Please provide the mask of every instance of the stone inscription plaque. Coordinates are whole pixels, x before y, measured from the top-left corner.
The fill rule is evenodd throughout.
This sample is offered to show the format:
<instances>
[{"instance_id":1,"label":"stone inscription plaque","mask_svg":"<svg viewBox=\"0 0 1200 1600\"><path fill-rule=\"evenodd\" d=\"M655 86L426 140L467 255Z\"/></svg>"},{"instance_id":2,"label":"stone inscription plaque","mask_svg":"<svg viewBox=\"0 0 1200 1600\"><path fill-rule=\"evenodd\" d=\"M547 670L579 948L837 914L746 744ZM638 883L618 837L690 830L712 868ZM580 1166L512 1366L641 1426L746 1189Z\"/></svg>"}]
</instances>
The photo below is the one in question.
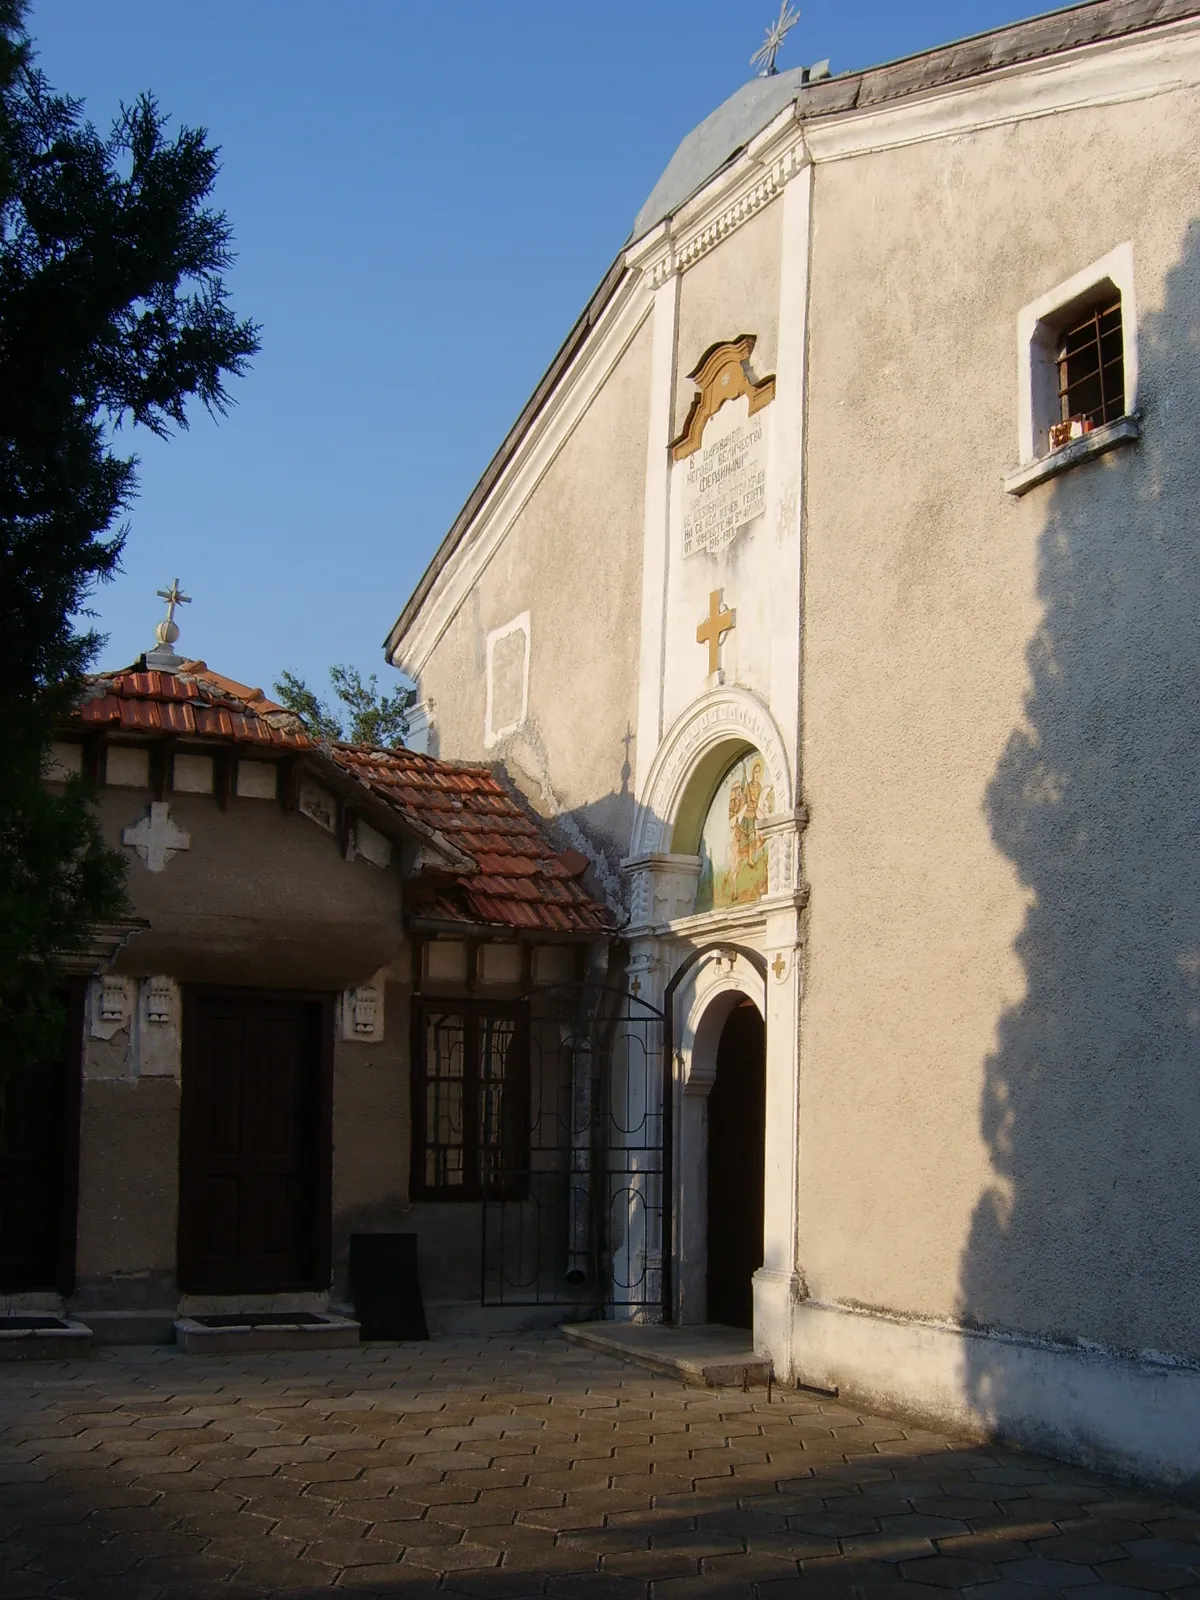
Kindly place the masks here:
<instances>
[{"instance_id":1,"label":"stone inscription plaque","mask_svg":"<svg viewBox=\"0 0 1200 1600\"><path fill-rule=\"evenodd\" d=\"M767 455L765 420L761 414L749 416L745 399L727 402L706 425L701 447L686 459L683 493L683 555L717 551L729 545L741 529L764 513Z\"/></svg>"}]
</instances>

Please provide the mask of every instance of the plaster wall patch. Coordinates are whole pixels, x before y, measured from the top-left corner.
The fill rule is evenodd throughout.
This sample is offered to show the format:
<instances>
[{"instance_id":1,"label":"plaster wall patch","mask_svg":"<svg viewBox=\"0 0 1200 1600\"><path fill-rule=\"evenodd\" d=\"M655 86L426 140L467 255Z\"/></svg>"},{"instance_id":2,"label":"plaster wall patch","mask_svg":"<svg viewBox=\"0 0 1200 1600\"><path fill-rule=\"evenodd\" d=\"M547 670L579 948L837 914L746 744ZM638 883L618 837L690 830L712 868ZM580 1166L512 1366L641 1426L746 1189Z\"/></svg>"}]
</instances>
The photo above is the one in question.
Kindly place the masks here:
<instances>
[{"instance_id":1,"label":"plaster wall patch","mask_svg":"<svg viewBox=\"0 0 1200 1600\"><path fill-rule=\"evenodd\" d=\"M485 745L490 748L504 736L516 730L526 719L528 708L530 613L525 611L501 628L492 631L487 638L487 694L485 724Z\"/></svg>"},{"instance_id":2,"label":"plaster wall patch","mask_svg":"<svg viewBox=\"0 0 1200 1600\"><path fill-rule=\"evenodd\" d=\"M151 872L162 872L175 855L190 848L190 835L178 827L170 817L168 801L153 801L150 806L148 814L136 824L125 828L122 834L123 843L132 847Z\"/></svg>"}]
</instances>

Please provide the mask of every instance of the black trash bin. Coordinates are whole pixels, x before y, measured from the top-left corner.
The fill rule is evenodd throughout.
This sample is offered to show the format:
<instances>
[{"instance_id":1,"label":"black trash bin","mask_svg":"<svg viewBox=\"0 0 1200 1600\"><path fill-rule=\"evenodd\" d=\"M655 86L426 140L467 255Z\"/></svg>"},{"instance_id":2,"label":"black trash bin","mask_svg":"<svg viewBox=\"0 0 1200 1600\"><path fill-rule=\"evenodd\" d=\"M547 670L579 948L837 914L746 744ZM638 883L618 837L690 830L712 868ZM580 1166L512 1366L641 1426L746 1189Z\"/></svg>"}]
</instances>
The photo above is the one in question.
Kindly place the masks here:
<instances>
[{"instance_id":1,"label":"black trash bin","mask_svg":"<svg viewBox=\"0 0 1200 1600\"><path fill-rule=\"evenodd\" d=\"M416 1233L379 1233L375 1234L353 1234L350 1238L350 1283L355 1315L360 1324L362 1340L424 1340L429 1338L418 1274Z\"/></svg>"}]
</instances>

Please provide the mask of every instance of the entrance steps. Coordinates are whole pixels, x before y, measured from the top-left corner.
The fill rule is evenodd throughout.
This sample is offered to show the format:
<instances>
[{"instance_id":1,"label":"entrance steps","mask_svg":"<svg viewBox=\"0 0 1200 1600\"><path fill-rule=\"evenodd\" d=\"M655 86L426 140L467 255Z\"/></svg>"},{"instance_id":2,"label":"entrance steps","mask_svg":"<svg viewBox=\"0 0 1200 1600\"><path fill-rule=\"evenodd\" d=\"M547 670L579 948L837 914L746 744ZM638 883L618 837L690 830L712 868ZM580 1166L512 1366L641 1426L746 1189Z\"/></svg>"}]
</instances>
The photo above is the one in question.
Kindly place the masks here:
<instances>
[{"instance_id":1,"label":"entrance steps","mask_svg":"<svg viewBox=\"0 0 1200 1600\"><path fill-rule=\"evenodd\" d=\"M573 1344L612 1356L656 1373L673 1376L696 1387L733 1387L746 1388L768 1385L772 1372L771 1358L755 1354L750 1331L712 1324L679 1327L615 1322L588 1322L562 1325L563 1336Z\"/></svg>"}]
</instances>

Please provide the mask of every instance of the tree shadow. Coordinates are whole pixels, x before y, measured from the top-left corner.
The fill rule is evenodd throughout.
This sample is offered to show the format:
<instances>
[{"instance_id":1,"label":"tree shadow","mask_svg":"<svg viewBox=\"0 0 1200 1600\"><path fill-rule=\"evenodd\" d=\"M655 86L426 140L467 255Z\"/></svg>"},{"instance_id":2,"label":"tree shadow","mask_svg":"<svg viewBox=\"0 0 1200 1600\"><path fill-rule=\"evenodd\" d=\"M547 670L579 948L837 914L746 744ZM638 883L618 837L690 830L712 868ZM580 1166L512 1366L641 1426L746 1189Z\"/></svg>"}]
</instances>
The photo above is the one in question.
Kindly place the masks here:
<instances>
[{"instance_id":1,"label":"tree shadow","mask_svg":"<svg viewBox=\"0 0 1200 1600\"><path fill-rule=\"evenodd\" d=\"M997 1048L986 1064L980 1120L996 1177L977 1205L961 1271L961 1317L967 1325L1149 1360L1200 1361L1200 1167L1195 1136L1200 1120L1200 517L1196 480L1200 460L1200 420L1194 371L1200 344L1200 224L1192 223L1181 258L1166 277L1162 309L1140 319L1142 440L1034 490L1048 505L1039 548L1039 590L1045 616L1028 649L1027 724L1014 732L987 791L986 808L994 840L1032 894L1018 948L1027 992L1000 1020ZM975 1410L1003 1430L1006 1417L1030 1412L1028 1365L1015 1344L971 1339L964 1380ZM1087 1457L1086 1429L1074 1442L1046 1434L1045 1446Z\"/></svg>"},{"instance_id":2,"label":"tree shadow","mask_svg":"<svg viewBox=\"0 0 1200 1600\"><path fill-rule=\"evenodd\" d=\"M59 1600L301 1600L349 1592L389 1600L520 1600L525 1596L599 1600L794 1599L900 1600L905 1594L1044 1594L1104 1583L1191 1594L1200 1575L1200 1512L1131 1497L1093 1474L976 1441L948 1439L811 1396L696 1390L554 1344L480 1340L456 1362L438 1362L426 1346L370 1346L305 1362L168 1356L41 1369L25 1394L0 1394L8 1436L38 1440L21 1481L12 1459L0 1484L0 1591L18 1600L51 1594ZM444 1448L430 1455L424 1435L431 1426L450 1427ZM282 1419L277 1446L261 1456L263 1429ZM610 1433L606 1423L618 1394L629 1412ZM298 1437L308 1427L324 1446L310 1449ZM309 1399L319 1410L297 1427Z\"/></svg>"}]
</instances>

